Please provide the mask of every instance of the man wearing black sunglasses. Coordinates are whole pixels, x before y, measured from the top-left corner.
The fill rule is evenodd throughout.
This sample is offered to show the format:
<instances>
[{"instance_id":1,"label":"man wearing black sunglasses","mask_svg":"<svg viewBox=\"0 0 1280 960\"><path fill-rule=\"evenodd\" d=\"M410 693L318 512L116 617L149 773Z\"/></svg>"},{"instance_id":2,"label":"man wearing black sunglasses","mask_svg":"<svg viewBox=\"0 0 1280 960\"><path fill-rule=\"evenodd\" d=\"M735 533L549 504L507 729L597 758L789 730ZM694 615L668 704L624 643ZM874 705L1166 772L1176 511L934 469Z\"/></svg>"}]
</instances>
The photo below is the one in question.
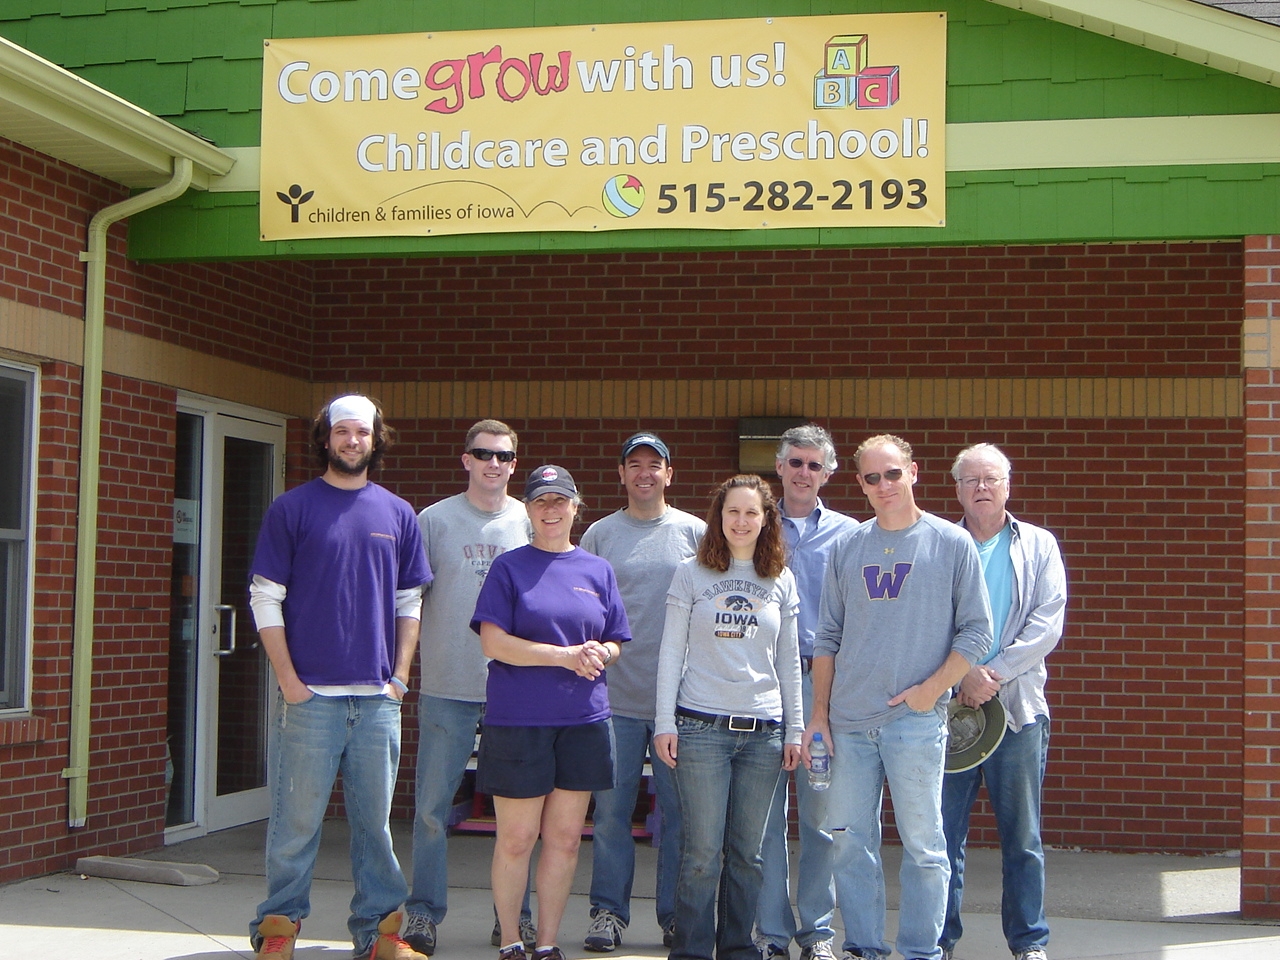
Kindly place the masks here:
<instances>
[{"instance_id":1,"label":"man wearing black sunglasses","mask_svg":"<svg viewBox=\"0 0 1280 960\"><path fill-rule=\"evenodd\" d=\"M788 795L791 776L783 771L766 826L763 848L763 881L757 912L758 947L763 959L787 957L792 938L801 949L800 960L834 960L832 923L835 901L832 871L831 835L823 826L829 792L809 789L807 772L802 766L795 771L800 850L796 890L796 914L792 910L789 889L787 837ZM829 555L835 544L857 525L853 519L827 507L818 494L839 465L831 434L814 423L788 429L780 439L775 466L782 488L782 527L787 549L787 563L795 576L800 600L798 623L805 722L809 719L813 698L811 671L814 635L822 586Z\"/></svg>"},{"instance_id":2,"label":"man wearing black sunglasses","mask_svg":"<svg viewBox=\"0 0 1280 960\"><path fill-rule=\"evenodd\" d=\"M485 708L487 661L469 624L480 588L496 555L530 543L529 521L523 502L507 495L507 487L516 465L517 432L501 421L488 419L475 423L466 434L460 462L468 478L466 490L424 509L417 517L428 557L433 559L436 579L424 596L421 637L421 694L418 700L419 738L417 757L412 889L406 902L409 918L403 937L420 953L431 955L436 948L436 927L444 918L447 907L446 834L453 800L474 747L476 730ZM535 934L526 893L519 925L532 950Z\"/></svg>"},{"instance_id":3,"label":"man wearing black sunglasses","mask_svg":"<svg viewBox=\"0 0 1280 960\"><path fill-rule=\"evenodd\" d=\"M821 732L831 747L832 782L827 821L833 836L833 869L845 932L843 960L888 957L891 949L885 938L884 878L880 863L881 798L886 778L893 798L895 821L903 846L902 903L895 946L907 960L938 960L950 871L941 811L949 691L991 647L991 617L977 549L966 531L917 507L913 490L919 472L909 444L897 436L879 435L864 441L855 454L859 483L876 516L850 533L832 552L823 586L813 665L814 709L804 742L805 763L813 734Z\"/></svg>"}]
</instances>

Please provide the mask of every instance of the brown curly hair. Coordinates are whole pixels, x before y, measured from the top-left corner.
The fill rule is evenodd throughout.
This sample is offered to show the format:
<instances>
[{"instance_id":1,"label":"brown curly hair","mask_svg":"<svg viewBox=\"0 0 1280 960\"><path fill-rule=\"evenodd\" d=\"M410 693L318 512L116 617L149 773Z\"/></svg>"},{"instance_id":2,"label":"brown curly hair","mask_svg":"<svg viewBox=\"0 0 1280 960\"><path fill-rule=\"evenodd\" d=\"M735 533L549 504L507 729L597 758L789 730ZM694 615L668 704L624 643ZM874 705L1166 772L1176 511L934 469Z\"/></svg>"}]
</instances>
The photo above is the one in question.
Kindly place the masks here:
<instances>
[{"instance_id":1,"label":"brown curly hair","mask_svg":"<svg viewBox=\"0 0 1280 960\"><path fill-rule=\"evenodd\" d=\"M729 569L731 555L722 524L722 512L729 490L743 488L756 491L760 497L764 515L762 529L755 546L753 560L755 572L763 579L776 579L785 568L785 549L781 526L781 514L770 485L757 474L735 476L725 481L713 492L706 519L707 530L700 543L697 558L700 564L715 571L724 572Z\"/></svg>"},{"instance_id":2,"label":"brown curly hair","mask_svg":"<svg viewBox=\"0 0 1280 960\"><path fill-rule=\"evenodd\" d=\"M332 428L329 418L329 409L333 401L350 394L343 393L329 398L321 407L313 420L311 435L314 460L323 471L329 466L328 442ZM394 444L395 430L384 422L381 407L378 401L370 397L375 409L375 415L373 427L373 446L368 471L371 475L380 463L385 453Z\"/></svg>"}]
</instances>

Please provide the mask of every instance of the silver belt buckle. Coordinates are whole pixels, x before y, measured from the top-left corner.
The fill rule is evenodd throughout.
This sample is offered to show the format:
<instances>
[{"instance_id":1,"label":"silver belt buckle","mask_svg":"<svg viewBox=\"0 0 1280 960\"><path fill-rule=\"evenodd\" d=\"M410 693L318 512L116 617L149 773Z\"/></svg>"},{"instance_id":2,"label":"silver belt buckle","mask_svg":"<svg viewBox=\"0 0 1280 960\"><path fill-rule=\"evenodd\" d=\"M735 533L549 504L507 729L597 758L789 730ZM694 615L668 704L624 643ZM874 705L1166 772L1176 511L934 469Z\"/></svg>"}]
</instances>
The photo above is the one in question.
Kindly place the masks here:
<instances>
[{"instance_id":1,"label":"silver belt buckle","mask_svg":"<svg viewBox=\"0 0 1280 960\"><path fill-rule=\"evenodd\" d=\"M730 715L728 719L728 730L735 732L755 732L757 728L757 718L737 715Z\"/></svg>"}]
</instances>

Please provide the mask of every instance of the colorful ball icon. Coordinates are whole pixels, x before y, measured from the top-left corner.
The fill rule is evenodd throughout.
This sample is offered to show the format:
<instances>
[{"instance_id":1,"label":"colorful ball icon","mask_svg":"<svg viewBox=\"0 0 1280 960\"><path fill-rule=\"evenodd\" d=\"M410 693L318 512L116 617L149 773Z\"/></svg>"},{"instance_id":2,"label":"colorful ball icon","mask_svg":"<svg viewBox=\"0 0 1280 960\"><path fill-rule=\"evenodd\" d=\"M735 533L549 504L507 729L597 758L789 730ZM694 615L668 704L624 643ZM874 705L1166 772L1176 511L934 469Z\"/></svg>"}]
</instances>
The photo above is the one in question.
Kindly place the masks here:
<instances>
[{"instance_id":1,"label":"colorful ball icon","mask_svg":"<svg viewBox=\"0 0 1280 960\"><path fill-rule=\"evenodd\" d=\"M639 212L643 206L645 198L645 191L641 182L634 175L617 175L606 182L602 195L602 201L605 208L611 215L620 218L629 218Z\"/></svg>"}]
</instances>

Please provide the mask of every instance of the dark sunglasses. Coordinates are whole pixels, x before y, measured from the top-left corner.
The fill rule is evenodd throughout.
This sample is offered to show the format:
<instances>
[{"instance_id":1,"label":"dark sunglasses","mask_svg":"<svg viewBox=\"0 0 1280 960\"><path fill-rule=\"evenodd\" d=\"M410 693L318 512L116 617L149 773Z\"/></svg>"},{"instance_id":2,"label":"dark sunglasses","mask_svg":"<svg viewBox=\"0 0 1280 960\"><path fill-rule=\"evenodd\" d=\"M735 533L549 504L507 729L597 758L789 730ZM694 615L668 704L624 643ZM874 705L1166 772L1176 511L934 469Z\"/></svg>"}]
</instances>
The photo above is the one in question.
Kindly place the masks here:
<instances>
[{"instance_id":1,"label":"dark sunglasses","mask_svg":"<svg viewBox=\"0 0 1280 960\"><path fill-rule=\"evenodd\" d=\"M816 473L825 470L825 465L821 463L812 461L807 462L801 459L792 457L787 459L787 464L793 469L800 469L806 465L810 471Z\"/></svg>"},{"instance_id":2,"label":"dark sunglasses","mask_svg":"<svg viewBox=\"0 0 1280 960\"><path fill-rule=\"evenodd\" d=\"M474 448L466 452L473 457L482 461L487 461L495 458L501 463L510 463L515 459L516 455L514 451L498 451L481 448Z\"/></svg>"},{"instance_id":3,"label":"dark sunglasses","mask_svg":"<svg viewBox=\"0 0 1280 960\"><path fill-rule=\"evenodd\" d=\"M884 472L883 477L893 482L900 480L904 473L904 470L900 468L893 468ZM882 478L882 474L878 473L870 473L862 476L862 479L865 484L871 486L878 486Z\"/></svg>"}]
</instances>

